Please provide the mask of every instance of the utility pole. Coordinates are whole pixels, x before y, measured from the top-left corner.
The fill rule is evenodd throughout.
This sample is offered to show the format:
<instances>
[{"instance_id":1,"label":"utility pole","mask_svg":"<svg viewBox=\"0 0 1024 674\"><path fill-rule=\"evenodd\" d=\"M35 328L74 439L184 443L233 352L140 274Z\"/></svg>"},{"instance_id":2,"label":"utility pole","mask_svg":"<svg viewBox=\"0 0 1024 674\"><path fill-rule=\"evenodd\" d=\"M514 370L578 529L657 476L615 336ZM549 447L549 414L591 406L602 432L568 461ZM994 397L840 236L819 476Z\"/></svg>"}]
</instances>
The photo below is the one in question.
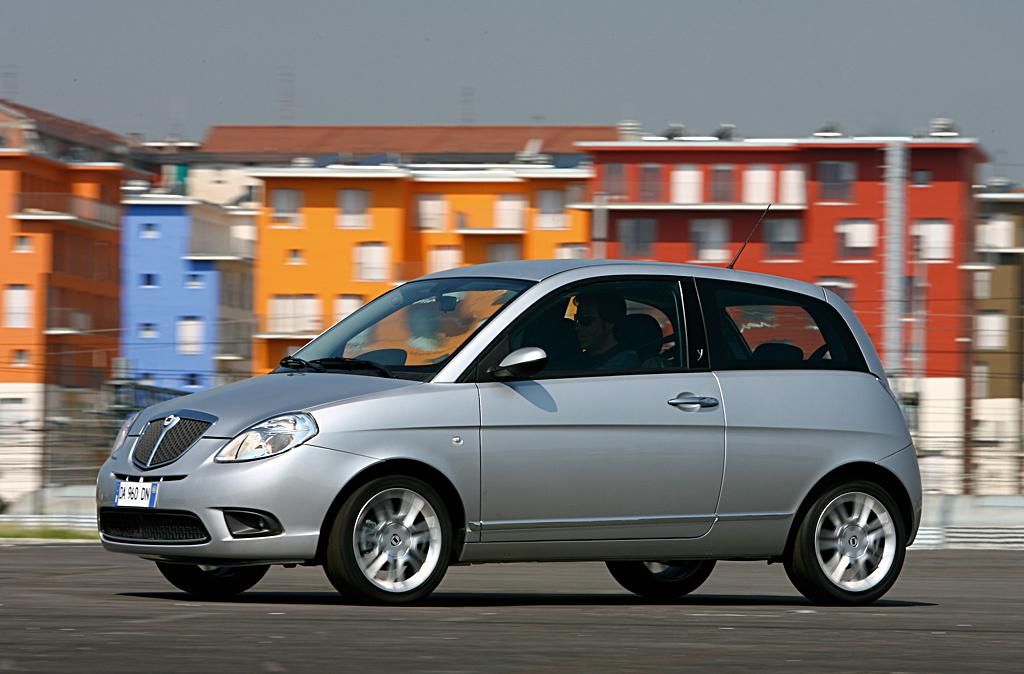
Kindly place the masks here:
<instances>
[{"instance_id":1,"label":"utility pole","mask_svg":"<svg viewBox=\"0 0 1024 674\"><path fill-rule=\"evenodd\" d=\"M592 240L591 257L595 259L603 259L607 257L608 223L608 211L607 207L608 195L604 192L597 192L594 197L594 205L592 227Z\"/></svg>"}]
</instances>

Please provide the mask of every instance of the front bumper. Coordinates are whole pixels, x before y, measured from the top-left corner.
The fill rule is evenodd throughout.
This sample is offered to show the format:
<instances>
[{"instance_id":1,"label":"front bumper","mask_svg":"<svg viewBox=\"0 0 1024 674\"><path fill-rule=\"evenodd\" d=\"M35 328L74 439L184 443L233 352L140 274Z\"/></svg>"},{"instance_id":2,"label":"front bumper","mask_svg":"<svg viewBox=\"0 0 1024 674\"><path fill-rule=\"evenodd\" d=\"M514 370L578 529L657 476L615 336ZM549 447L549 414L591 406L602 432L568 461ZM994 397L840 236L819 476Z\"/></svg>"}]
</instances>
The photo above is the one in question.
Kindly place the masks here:
<instances>
[{"instance_id":1,"label":"front bumper","mask_svg":"<svg viewBox=\"0 0 1024 674\"><path fill-rule=\"evenodd\" d=\"M100 533L101 542L107 550L137 555L148 559L209 564L301 563L315 558L322 524L334 499L348 481L376 461L369 458L305 444L275 457L243 463L215 463L212 456L228 441L221 439L200 439L179 461L152 471L141 471L132 464L126 451L104 463L97 480L97 510L113 508L119 475L128 475L133 482L141 476L147 481L173 476L179 478L159 483L156 510L193 513L201 520L209 535L209 541L196 544L176 544L114 541ZM233 508L270 513L281 523L283 533L252 538L236 538L229 532L223 510ZM133 508L118 508L125 511L142 510Z\"/></svg>"}]
</instances>

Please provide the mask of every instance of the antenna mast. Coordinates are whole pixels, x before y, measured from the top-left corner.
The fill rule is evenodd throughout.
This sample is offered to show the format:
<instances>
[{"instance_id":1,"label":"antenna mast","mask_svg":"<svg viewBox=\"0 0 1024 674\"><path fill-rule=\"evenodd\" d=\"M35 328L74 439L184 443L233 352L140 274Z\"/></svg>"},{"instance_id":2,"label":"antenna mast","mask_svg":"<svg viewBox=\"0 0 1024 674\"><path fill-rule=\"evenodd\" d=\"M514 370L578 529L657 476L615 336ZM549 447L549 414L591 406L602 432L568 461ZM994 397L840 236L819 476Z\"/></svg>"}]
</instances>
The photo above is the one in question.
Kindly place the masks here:
<instances>
[{"instance_id":1,"label":"antenna mast","mask_svg":"<svg viewBox=\"0 0 1024 674\"><path fill-rule=\"evenodd\" d=\"M756 222L754 226L736 255L727 267L728 269L732 269L740 257L750 239L761 223L769 211L772 204L769 203L757 222Z\"/></svg>"}]
</instances>

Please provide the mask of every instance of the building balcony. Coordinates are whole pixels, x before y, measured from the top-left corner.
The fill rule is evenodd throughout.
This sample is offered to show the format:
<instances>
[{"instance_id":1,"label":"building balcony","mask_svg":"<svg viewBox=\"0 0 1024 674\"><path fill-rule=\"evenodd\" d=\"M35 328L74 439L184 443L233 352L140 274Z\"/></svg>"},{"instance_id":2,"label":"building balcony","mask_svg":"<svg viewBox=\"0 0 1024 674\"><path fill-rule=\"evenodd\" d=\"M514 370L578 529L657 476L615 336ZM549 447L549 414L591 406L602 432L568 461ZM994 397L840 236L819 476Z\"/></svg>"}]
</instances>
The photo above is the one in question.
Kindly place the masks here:
<instances>
[{"instance_id":1,"label":"building balcony","mask_svg":"<svg viewBox=\"0 0 1024 674\"><path fill-rule=\"evenodd\" d=\"M33 220L50 221L54 220L71 221L83 224L108 228L119 228L121 219L121 210L119 205L109 204L88 198L66 193L21 193L17 195L15 212L11 217L17 220Z\"/></svg>"},{"instance_id":2,"label":"building balcony","mask_svg":"<svg viewBox=\"0 0 1024 674\"><path fill-rule=\"evenodd\" d=\"M672 202L635 202L613 201L608 203L586 202L568 204L568 208L590 211L604 209L608 211L754 211L762 212L768 204L763 203L723 202L680 203ZM784 211L799 211L806 210L806 204L794 204L772 203L771 208L772 213Z\"/></svg>"},{"instance_id":3,"label":"building balcony","mask_svg":"<svg viewBox=\"0 0 1024 674\"><path fill-rule=\"evenodd\" d=\"M47 313L47 327L43 333L52 336L81 334L92 329L92 316L89 312L79 309L59 307L49 307Z\"/></svg>"},{"instance_id":4,"label":"building balcony","mask_svg":"<svg viewBox=\"0 0 1024 674\"><path fill-rule=\"evenodd\" d=\"M259 317L259 331L253 335L253 339L298 339L309 340L319 335L325 327L323 315L318 313L305 315L285 314L272 314Z\"/></svg>"}]
</instances>

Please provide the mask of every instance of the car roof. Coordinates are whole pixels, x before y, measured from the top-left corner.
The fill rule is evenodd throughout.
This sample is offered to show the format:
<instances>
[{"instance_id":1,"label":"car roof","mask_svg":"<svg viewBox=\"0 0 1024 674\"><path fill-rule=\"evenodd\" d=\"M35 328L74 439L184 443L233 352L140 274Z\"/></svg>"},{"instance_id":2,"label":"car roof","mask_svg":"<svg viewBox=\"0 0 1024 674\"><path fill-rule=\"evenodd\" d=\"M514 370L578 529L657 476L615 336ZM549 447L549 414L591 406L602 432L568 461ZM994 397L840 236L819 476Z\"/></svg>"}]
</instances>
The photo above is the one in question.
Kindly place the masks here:
<instances>
[{"instance_id":1,"label":"car roof","mask_svg":"<svg viewBox=\"0 0 1024 674\"><path fill-rule=\"evenodd\" d=\"M782 277L714 266L631 260L597 259L549 259L545 260L525 260L489 263L458 267L428 275L423 278L459 278L476 277L507 278L539 282L557 275L581 269L593 269L595 277L605 274L672 274L750 283L823 298L825 291L819 286Z\"/></svg>"}]
</instances>

